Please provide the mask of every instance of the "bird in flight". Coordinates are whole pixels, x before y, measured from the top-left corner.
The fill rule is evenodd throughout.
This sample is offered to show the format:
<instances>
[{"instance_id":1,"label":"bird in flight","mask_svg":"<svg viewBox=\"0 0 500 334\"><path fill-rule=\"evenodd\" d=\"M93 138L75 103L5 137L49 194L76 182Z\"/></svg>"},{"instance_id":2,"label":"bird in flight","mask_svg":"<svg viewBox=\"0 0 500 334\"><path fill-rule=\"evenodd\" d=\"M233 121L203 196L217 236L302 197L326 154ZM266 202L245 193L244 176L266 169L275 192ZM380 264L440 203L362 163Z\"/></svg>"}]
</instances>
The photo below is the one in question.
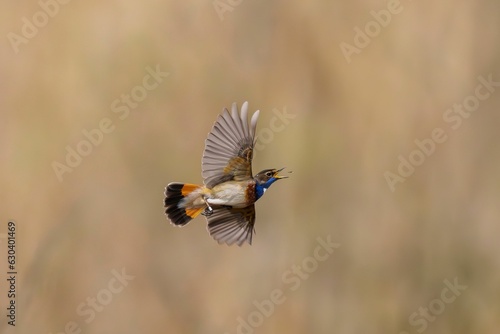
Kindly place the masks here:
<instances>
[{"instance_id":1,"label":"bird in flight","mask_svg":"<svg viewBox=\"0 0 500 334\"><path fill-rule=\"evenodd\" d=\"M256 141L255 134L259 111L254 112L248 125L248 103L244 102L239 115L236 103L232 104L231 113L225 108L214 124L205 142L205 147L202 159L202 176L204 180L204 185L173 182L168 184L165 190L165 198L164 202L165 212L171 223L177 226L184 226L200 214L204 215L208 222L208 233L220 244L224 243L228 245L236 244L240 246L245 242L251 244L254 231L255 217L255 203L275 181L288 177L278 174L285 168L277 169L266 169L253 176L252 171L252 162L253 152Z\"/></svg>"}]
</instances>

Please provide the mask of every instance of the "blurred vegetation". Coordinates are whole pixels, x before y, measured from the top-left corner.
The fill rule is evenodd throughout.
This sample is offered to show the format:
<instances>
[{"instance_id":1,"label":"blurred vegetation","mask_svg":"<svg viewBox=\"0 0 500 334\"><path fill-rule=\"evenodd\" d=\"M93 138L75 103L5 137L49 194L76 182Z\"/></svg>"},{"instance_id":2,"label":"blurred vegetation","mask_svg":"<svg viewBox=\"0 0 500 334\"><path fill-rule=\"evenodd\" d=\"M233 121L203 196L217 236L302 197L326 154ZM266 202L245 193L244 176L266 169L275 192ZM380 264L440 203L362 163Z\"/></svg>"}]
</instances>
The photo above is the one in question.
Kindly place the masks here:
<instances>
[{"instance_id":1,"label":"blurred vegetation","mask_svg":"<svg viewBox=\"0 0 500 334\"><path fill-rule=\"evenodd\" d=\"M15 52L8 38L2 39L0 68L1 234L10 218L17 223L19 295L16 329L6 325L4 314L0 319L1 333L61 333L72 320L83 333L237 333L238 317L246 320L256 309L254 303L269 299L272 291L280 288L286 297L254 332L263 333L415 333L423 327L409 323L410 316L440 297L446 281L456 279L468 288L428 324L425 333L497 333L500 326L499 166L500 92L495 91L455 130L442 118L446 111L475 92L479 76L500 81L500 4L495 1L455 2L401 1L402 10L348 62L339 46L344 42L354 45L355 29L375 20L371 12L389 8L386 1L272 1L243 1L219 17L212 1L74 2L59 6L58 12ZM201 156L206 135L223 107L248 100L251 110L261 109L259 129L269 128L276 109L296 116L255 155L254 170L288 167L292 177L276 184L257 205L256 235L253 246L231 247L217 245L207 234L203 217L180 230L167 223L162 206L164 185L172 181L201 183ZM434 128L443 128L448 138L392 192L383 174L397 171L400 155L407 159L417 147L414 141L430 138ZM60 183L53 168L54 160L64 164L68 146L73 149L86 138L81 131L95 129L107 117L114 127ZM292 291L282 275L314 254L318 237L328 238L341 245ZM170 74L122 119L113 111L112 103L142 84L144 76L157 67ZM76 311L80 304L105 293L115 269L135 277L90 321ZM38 2L0 4L2 35L21 34L23 21L41 10ZM7 297L1 284L0 307L5 311ZM0 256L0 264L6 269L5 256Z\"/></svg>"}]
</instances>

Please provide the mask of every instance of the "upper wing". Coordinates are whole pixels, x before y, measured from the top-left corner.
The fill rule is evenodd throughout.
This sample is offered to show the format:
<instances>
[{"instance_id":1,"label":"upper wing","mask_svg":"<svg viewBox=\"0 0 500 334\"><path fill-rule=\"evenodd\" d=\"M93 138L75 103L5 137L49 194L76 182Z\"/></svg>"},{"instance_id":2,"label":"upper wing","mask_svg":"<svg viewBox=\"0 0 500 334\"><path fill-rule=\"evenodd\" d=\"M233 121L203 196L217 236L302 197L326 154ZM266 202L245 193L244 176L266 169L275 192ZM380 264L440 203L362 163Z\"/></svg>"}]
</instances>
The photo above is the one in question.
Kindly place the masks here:
<instances>
[{"instance_id":1,"label":"upper wing","mask_svg":"<svg viewBox=\"0 0 500 334\"><path fill-rule=\"evenodd\" d=\"M252 205L244 208L229 208L225 207L215 208L211 215L207 216L208 224L208 230L211 236L219 243L226 243L227 245L231 245L235 243L240 247L245 241L251 244L254 230L255 216L255 206Z\"/></svg>"},{"instance_id":2,"label":"upper wing","mask_svg":"<svg viewBox=\"0 0 500 334\"><path fill-rule=\"evenodd\" d=\"M254 112L249 126L247 118L248 112L248 103L244 102L241 108L241 115L238 114L238 109L236 103L232 104L231 115L226 108L220 116L219 116L206 140L202 161L202 175L205 185L210 188L217 184L231 180L243 180L252 178L252 171L251 164L253 153L256 124L259 115L259 111Z\"/></svg>"}]
</instances>

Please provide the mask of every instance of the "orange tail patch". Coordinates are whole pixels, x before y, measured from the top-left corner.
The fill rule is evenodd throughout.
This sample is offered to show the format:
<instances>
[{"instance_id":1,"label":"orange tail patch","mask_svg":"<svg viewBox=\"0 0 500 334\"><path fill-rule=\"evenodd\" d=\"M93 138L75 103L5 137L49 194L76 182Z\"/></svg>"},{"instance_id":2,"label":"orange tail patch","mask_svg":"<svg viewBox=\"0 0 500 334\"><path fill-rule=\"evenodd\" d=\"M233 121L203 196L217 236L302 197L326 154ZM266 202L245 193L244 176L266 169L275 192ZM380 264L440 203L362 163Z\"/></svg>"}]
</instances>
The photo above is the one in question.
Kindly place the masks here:
<instances>
[{"instance_id":1,"label":"orange tail patch","mask_svg":"<svg viewBox=\"0 0 500 334\"><path fill-rule=\"evenodd\" d=\"M183 197L187 196L188 195L193 191L200 188L200 186L199 185L191 184L183 184L181 189L181 193Z\"/></svg>"},{"instance_id":2,"label":"orange tail patch","mask_svg":"<svg viewBox=\"0 0 500 334\"><path fill-rule=\"evenodd\" d=\"M185 209L185 213L192 219L193 219L199 215L204 209L205 208L196 208L192 209Z\"/></svg>"}]
</instances>

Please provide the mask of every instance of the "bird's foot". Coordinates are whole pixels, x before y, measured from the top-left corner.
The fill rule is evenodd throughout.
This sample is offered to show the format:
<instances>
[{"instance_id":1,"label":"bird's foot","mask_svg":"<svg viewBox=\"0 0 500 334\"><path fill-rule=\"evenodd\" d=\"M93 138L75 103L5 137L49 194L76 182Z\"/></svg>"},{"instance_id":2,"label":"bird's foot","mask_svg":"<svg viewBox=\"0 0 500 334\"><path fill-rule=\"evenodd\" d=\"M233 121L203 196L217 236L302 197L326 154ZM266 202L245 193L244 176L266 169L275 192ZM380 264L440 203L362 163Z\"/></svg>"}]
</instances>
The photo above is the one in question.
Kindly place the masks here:
<instances>
[{"instance_id":1,"label":"bird's foot","mask_svg":"<svg viewBox=\"0 0 500 334\"><path fill-rule=\"evenodd\" d=\"M205 209L201 214L205 216L209 216L213 214L213 211L212 206L211 208L208 204L206 209L205 207Z\"/></svg>"}]
</instances>

